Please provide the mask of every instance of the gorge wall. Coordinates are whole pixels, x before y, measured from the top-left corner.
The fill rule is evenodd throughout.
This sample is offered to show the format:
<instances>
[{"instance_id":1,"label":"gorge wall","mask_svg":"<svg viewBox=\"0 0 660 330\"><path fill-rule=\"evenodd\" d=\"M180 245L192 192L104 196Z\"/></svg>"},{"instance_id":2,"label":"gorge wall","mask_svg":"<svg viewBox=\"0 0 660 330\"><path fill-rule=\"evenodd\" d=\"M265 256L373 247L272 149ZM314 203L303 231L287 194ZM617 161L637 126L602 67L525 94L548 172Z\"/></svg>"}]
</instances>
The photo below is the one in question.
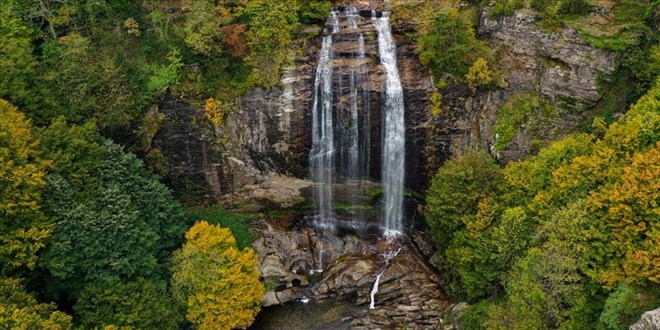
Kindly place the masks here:
<instances>
[{"instance_id":1,"label":"gorge wall","mask_svg":"<svg viewBox=\"0 0 660 330\"><path fill-rule=\"evenodd\" d=\"M519 159L534 151L537 146L556 139L589 123L593 114L591 110L604 96L598 84L615 70L616 55L593 47L586 43L575 30L566 27L560 32L552 32L541 29L533 12L521 12L509 17L491 18L487 7L480 15L478 34L495 52L507 87L473 93L465 85L443 88L443 108L440 116L432 116L429 97L436 89L429 73L419 62L413 41L406 37L410 25L403 21L392 27L397 46L397 60L404 93L406 134L406 187L422 193L427 187L430 176L441 163L460 150L471 147L487 150L503 162ZM151 146L160 149L169 166L169 179L180 194L202 195L216 198L240 191L242 187L261 183L272 173L303 178L308 177L307 163L311 144L311 107L314 73L322 40L319 26L309 26L304 28L296 42L300 50L292 60L292 66L283 69L279 85L270 89L257 88L249 91L236 101L236 108L229 112L222 127L214 127L203 119L203 109L169 95L159 104L159 111L166 116ZM368 115L371 119L371 159L369 173L378 181L380 173L381 96L384 86L384 71L378 60L377 42L371 23L358 26L364 34L368 79L363 88L369 91ZM534 113L522 124L513 140L503 150L495 150L494 126L498 119L497 109L511 97L526 92L533 93L556 110L551 117L544 118L542 127L533 127ZM348 111L341 102L335 111Z\"/></svg>"}]
</instances>

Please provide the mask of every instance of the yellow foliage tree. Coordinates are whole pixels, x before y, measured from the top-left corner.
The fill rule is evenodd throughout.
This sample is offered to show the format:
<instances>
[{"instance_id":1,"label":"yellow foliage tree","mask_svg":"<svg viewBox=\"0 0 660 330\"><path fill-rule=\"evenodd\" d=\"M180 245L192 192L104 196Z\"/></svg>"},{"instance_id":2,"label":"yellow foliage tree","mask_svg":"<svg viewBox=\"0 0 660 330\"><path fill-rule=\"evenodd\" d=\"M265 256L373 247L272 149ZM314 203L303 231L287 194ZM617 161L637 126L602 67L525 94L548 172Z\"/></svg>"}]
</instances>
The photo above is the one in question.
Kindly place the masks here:
<instances>
[{"instance_id":1,"label":"yellow foliage tree","mask_svg":"<svg viewBox=\"0 0 660 330\"><path fill-rule=\"evenodd\" d=\"M260 303L265 289L259 281L259 272L256 266L257 258L255 251L246 247L242 252L237 248L235 239L229 229L210 224L205 221L199 221L185 234L186 242L181 249L173 254L173 274L172 285L175 298L188 307L186 318L199 329L227 329L246 328L252 323L260 308Z\"/></svg>"},{"instance_id":2,"label":"yellow foliage tree","mask_svg":"<svg viewBox=\"0 0 660 330\"><path fill-rule=\"evenodd\" d=\"M645 152L636 154L632 157L631 164L623 168L620 181L613 184L605 185L600 191L592 193L588 201L595 210L600 210L603 218L611 232L609 243L615 256L606 266L601 275L601 279L606 286L613 287L621 280L628 282L644 284L646 280L660 284L660 141L655 147Z\"/></svg>"},{"instance_id":3,"label":"yellow foliage tree","mask_svg":"<svg viewBox=\"0 0 660 330\"><path fill-rule=\"evenodd\" d=\"M45 169L48 163L40 159L36 150L37 142L32 133L32 127L26 117L7 101L0 99L0 275L20 266L34 267L37 257L36 252L44 246L44 240L50 235L50 231L45 224L44 218L39 206L42 191L45 184Z\"/></svg>"},{"instance_id":4,"label":"yellow foliage tree","mask_svg":"<svg viewBox=\"0 0 660 330\"><path fill-rule=\"evenodd\" d=\"M25 291L20 280L12 278L0 278L0 329L26 329L67 330L72 328L71 317L63 312L57 311L54 304L46 304L38 303L34 296Z\"/></svg>"},{"instance_id":5,"label":"yellow foliage tree","mask_svg":"<svg viewBox=\"0 0 660 330\"><path fill-rule=\"evenodd\" d=\"M494 80L494 75L492 71L488 68L488 63L485 59L480 57L474 63L470 68L467 74L465 75L467 83L472 92L475 93L480 86L484 86L489 84Z\"/></svg>"},{"instance_id":6,"label":"yellow foliage tree","mask_svg":"<svg viewBox=\"0 0 660 330\"><path fill-rule=\"evenodd\" d=\"M223 120L223 116L222 105L220 101L213 98L210 98L205 101L204 110L205 118L216 126L220 126Z\"/></svg>"}]
</instances>

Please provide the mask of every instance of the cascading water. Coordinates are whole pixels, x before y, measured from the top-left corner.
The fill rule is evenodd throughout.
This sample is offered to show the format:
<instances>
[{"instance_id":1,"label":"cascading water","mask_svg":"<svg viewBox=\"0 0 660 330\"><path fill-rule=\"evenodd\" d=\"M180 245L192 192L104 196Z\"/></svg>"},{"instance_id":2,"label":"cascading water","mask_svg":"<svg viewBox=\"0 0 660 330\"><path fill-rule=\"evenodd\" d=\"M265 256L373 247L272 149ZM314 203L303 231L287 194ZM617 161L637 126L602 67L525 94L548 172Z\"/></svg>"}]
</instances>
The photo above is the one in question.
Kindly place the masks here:
<instances>
[{"instance_id":1,"label":"cascading water","mask_svg":"<svg viewBox=\"0 0 660 330\"><path fill-rule=\"evenodd\" d=\"M382 177L384 193L384 208L381 223L388 231L402 231L403 192L404 176L405 146L404 105L403 91L398 72L396 57L396 45L393 40L390 27L388 14L384 12L381 18L371 18L378 33L378 45L381 62L385 68L386 76L386 82L383 105L383 111L385 115L384 128L384 136L382 156Z\"/></svg>"},{"instance_id":2,"label":"cascading water","mask_svg":"<svg viewBox=\"0 0 660 330\"><path fill-rule=\"evenodd\" d=\"M332 44L332 35L323 37L323 42L315 77L312 111L312 148L310 154L310 167L312 180L315 182L314 197L316 203L317 213L322 223L332 222L332 191L334 164L334 140L332 106L332 69L330 65L330 51ZM329 24L335 23L336 18L334 13L328 21ZM337 25L330 25L333 29Z\"/></svg>"},{"instance_id":3,"label":"cascading water","mask_svg":"<svg viewBox=\"0 0 660 330\"><path fill-rule=\"evenodd\" d=\"M400 247L396 252L383 254L385 258L385 267L378 273L373 285L372 289L370 292L370 304L369 308L374 310L375 306L375 296L379 289L380 278L384 273L392 260L400 253L401 249Z\"/></svg>"},{"instance_id":4,"label":"cascading water","mask_svg":"<svg viewBox=\"0 0 660 330\"><path fill-rule=\"evenodd\" d=\"M342 9L334 8L328 18L315 76L312 106L312 148L310 154L310 165L311 177L315 184L315 195L317 218L323 227L333 223L336 216L333 211L336 183L344 183L356 218L361 220L366 214L359 207L361 191L365 190L364 182L370 175L371 126L369 109L371 94L364 86L370 86L368 79L368 64L370 60L366 58L364 29L360 29L360 12L354 7L346 7ZM380 225L389 233L402 231L402 223L405 141L403 92L398 71L396 57L396 46L393 40L387 13L378 18L374 10L372 17L372 24L378 36L378 52L385 76L384 87L381 100L382 159L381 164L384 199Z\"/></svg>"},{"instance_id":5,"label":"cascading water","mask_svg":"<svg viewBox=\"0 0 660 330\"><path fill-rule=\"evenodd\" d=\"M314 193L317 216L317 224L323 230L331 228L334 223L335 216L333 212L334 188L338 176L345 177L346 181L355 181L362 176L360 160L365 158L360 148L360 140L358 94L359 85L365 80L366 71L351 62L347 65L337 58L347 56L359 60L365 57L364 38L358 29L359 14L355 7L347 7L342 10L334 8L331 12L327 21L315 75L312 106L312 146L309 157L311 177L314 182ZM316 271L323 270L323 247L319 246L315 248L317 256ZM347 111L339 111L337 104L340 100L346 101L345 96L349 97ZM346 45L351 45L357 43L357 53L349 48L346 51ZM348 81L348 93L344 92L346 77ZM342 50L334 51L337 43ZM357 204L359 200L351 198L353 204ZM354 191L349 195L357 196L358 192ZM358 184L356 189L361 189Z\"/></svg>"}]
</instances>

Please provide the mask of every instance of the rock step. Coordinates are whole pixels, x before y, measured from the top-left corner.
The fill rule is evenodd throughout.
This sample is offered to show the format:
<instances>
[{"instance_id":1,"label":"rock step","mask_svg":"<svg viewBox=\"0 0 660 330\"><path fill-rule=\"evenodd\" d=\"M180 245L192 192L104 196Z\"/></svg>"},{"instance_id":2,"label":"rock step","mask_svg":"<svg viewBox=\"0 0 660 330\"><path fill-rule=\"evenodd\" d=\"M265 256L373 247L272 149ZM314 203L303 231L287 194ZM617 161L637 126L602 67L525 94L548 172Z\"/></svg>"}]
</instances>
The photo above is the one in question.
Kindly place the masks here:
<instances>
[{"instance_id":1,"label":"rock step","mask_svg":"<svg viewBox=\"0 0 660 330\"><path fill-rule=\"evenodd\" d=\"M360 16L366 18L372 18L373 14L372 10L368 10L362 9L364 10L358 10L357 13ZM341 13L339 14L344 14L346 10L347 6L339 6L337 7L333 7L333 10L339 11ZM379 18L383 16L383 12L381 11L376 11L376 18L377 16ZM343 15L338 16L342 18Z\"/></svg>"}]
</instances>

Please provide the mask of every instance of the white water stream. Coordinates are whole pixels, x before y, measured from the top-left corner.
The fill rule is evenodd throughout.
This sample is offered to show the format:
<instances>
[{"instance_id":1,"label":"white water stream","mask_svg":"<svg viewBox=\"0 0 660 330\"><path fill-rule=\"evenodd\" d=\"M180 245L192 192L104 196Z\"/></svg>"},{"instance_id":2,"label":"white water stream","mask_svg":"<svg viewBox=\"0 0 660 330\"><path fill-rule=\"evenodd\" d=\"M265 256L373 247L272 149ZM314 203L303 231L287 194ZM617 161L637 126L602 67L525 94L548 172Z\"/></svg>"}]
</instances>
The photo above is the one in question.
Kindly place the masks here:
<instances>
[{"instance_id":1,"label":"white water stream","mask_svg":"<svg viewBox=\"0 0 660 330\"><path fill-rule=\"evenodd\" d=\"M385 201L381 223L387 230L402 231L405 152L405 134L403 90L399 76L396 57L396 44L393 40L387 11L383 13L381 18L373 17L373 23L378 33L378 42L380 59L386 71L386 83L384 96L383 109L385 117L384 137L382 155L382 177Z\"/></svg>"},{"instance_id":2,"label":"white water stream","mask_svg":"<svg viewBox=\"0 0 660 330\"><path fill-rule=\"evenodd\" d=\"M378 273L371 291L370 294L370 304L369 308L374 310L375 306L375 296L378 292L380 279L383 274L386 270L389 265L390 262L400 253L401 249L400 247L396 252L392 253L385 254L386 262L385 266L382 271Z\"/></svg>"}]
</instances>

